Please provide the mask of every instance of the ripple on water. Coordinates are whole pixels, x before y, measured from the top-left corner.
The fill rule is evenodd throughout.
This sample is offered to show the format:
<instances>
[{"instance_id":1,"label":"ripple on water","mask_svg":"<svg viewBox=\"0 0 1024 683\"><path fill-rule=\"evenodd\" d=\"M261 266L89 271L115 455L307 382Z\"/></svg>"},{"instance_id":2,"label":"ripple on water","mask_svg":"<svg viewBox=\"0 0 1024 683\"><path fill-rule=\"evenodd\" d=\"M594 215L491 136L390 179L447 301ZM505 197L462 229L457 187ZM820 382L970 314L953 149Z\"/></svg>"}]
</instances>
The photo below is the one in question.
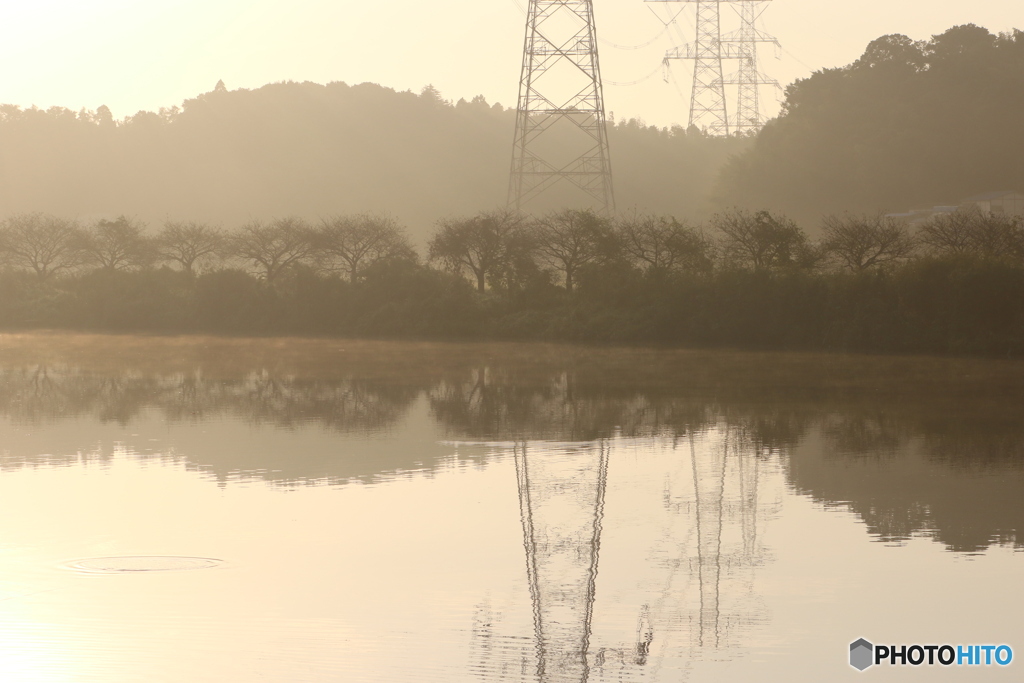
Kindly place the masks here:
<instances>
[{"instance_id":1,"label":"ripple on water","mask_svg":"<svg viewBox=\"0 0 1024 683\"><path fill-rule=\"evenodd\" d=\"M63 566L76 571L94 573L109 573L175 571L203 569L215 567L222 564L222 560L213 558L178 556L118 556L114 557L85 558L68 562Z\"/></svg>"}]
</instances>

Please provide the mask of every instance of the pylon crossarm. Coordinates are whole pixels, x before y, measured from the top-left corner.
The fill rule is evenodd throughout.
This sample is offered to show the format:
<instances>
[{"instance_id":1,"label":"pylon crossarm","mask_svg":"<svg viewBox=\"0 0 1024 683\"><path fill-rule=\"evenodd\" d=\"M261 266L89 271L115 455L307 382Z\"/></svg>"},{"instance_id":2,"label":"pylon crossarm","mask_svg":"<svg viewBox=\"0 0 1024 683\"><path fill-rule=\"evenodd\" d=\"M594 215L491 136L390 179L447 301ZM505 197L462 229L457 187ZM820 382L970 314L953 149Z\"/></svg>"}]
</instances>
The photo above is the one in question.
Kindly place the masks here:
<instances>
[{"instance_id":1,"label":"pylon crossarm","mask_svg":"<svg viewBox=\"0 0 1024 683\"><path fill-rule=\"evenodd\" d=\"M745 35L743 29L737 29L721 36L721 43L770 43L782 47L778 39L760 30L755 30L751 35Z\"/></svg>"}]
</instances>

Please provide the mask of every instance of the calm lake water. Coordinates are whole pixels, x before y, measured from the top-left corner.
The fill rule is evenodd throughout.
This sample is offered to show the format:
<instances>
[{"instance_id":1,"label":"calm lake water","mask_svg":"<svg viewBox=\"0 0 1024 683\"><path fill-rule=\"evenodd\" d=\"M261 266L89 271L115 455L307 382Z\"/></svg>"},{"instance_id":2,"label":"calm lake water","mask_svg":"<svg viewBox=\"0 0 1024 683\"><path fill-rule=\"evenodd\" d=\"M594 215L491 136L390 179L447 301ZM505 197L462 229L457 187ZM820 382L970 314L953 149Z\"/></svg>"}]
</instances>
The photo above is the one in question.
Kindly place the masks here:
<instances>
[{"instance_id":1,"label":"calm lake water","mask_svg":"<svg viewBox=\"0 0 1024 683\"><path fill-rule=\"evenodd\" d=\"M0 681L7 683L329 681L783 681L984 679L1019 680L1021 660L1004 667L875 667L861 674L848 665L849 643L863 636L874 643L1009 644L1024 659L1024 363L1005 361L598 349L516 344L472 345L37 334L0 336Z\"/></svg>"}]
</instances>

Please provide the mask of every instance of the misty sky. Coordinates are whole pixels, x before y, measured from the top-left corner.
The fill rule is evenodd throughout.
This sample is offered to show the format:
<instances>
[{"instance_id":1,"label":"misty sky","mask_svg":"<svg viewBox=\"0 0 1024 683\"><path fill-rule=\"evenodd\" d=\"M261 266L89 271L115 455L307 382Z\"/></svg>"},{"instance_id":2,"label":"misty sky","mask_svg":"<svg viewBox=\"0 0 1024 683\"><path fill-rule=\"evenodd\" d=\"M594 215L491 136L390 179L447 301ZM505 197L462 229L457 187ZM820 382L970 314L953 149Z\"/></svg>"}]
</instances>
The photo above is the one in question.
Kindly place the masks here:
<instances>
[{"instance_id":1,"label":"misty sky","mask_svg":"<svg viewBox=\"0 0 1024 683\"><path fill-rule=\"evenodd\" d=\"M401 90L418 90L430 82L450 99L480 95L513 107L517 92L527 0L399 0L369 2L313 0L21 0L0 4L0 103L94 109L106 103L119 119L140 109L157 109L209 90L222 78L230 89L284 80L375 82ZM845 65L860 55L867 42L885 33L904 33L919 40L957 24L975 23L996 32L1024 27L1020 0L988 0L972 3L949 0L865 0L843 3L832 0L774 0L765 8L764 24L784 45L778 60L772 48L764 48L763 70L784 84L822 67ZM666 48L693 39L693 5L671 5L684 10L677 23L682 32L666 31L651 7L664 17L670 6L633 0L595 0L607 107L618 118L639 117L660 125L686 122L690 76L687 63L676 63L674 83L664 83L659 65ZM773 114L777 107L774 94L763 93L764 109ZM650 76L637 86L614 85ZM636 50L614 47L643 45L658 37L647 46Z\"/></svg>"}]
</instances>

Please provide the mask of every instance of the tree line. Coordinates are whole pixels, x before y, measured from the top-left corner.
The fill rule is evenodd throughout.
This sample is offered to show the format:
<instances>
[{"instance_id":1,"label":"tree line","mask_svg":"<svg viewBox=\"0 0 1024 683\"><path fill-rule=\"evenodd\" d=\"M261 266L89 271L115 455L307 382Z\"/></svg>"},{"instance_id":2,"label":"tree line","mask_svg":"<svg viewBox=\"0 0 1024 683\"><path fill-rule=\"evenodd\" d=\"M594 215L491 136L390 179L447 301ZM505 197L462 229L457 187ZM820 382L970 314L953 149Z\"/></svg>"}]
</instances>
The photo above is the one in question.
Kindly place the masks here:
<instances>
[{"instance_id":1,"label":"tree line","mask_svg":"<svg viewBox=\"0 0 1024 683\"><path fill-rule=\"evenodd\" d=\"M339 216L324 220L317 227L300 218L288 217L271 221L251 220L232 233L199 221L167 221L156 235L147 235L143 222L123 215L82 226L73 220L40 213L14 215L0 224L0 263L11 269L31 272L41 281L91 268L129 272L168 264L190 275L232 262L249 263L258 268L259 278L271 284L285 269L303 264L325 273L344 273L348 280L355 282L362 267L385 258L403 258L415 261L417 257L406 235L393 218L386 215Z\"/></svg>"},{"instance_id":2,"label":"tree line","mask_svg":"<svg viewBox=\"0 0 1024 683\"><path fill-rule=\"evenodd\" d=\"M967 23L921 41L899 34L882 36L869 43L861 57L847 66L820 70L788 86L781 114L762 129L751 146L735 155L722 168L714 191L720 202L772 208L804 221L843 210L868 211L880 207L892 212L956 204L975 194L1024 188L1024 163L1019 152L1024 145L1024 89L1007 85L1024 81L1024 32L1016 30L996 35L984 28Z\"/></svg>"},{"instance_id":3,"label":"tree line","mask_svg":"<svg viewBox=\"0 0 1024 683\"><path fill-rule=\"evenodd\" d=\"M611 219L589 210L565 209L535 217L505 209L439 220L428 243L426 263L467 276L479 291L509 291L540 280L573 292L580 270L592 265L622 264L644 274L658 276L672 273L707 274L714 270L846 270L857 272L896 265L921 256L972 255L1018 263L1024 262L1024 217L1008 214L986 213L972 205L937 215L912 229L904 219L883 214L831 214L820 219L820 239L814 240L792 220L776 212L733 209L713 215L706 226L636 211ZM420 258L404 227L388 214L335 215L312 223L297 216L247 222L232 232L198 221L168 221L152 236L141 221L123 215L82 225L71 219L36 213L14 215L0 223L0 264L10 269L31 272L41 281L83 269L134 270L168 264L192 275L198 270L249 264L260 279L271 284L289 267L303 266L323 275L340 275L351 284L360 280L365 269L381 261L396 260L418 263Z\"/></svg>"},{"instance_id":4,"label":"tree line","mask_svg":"<svg viewBox=\"0 0 1024 683\"><path fill-rule=\"evenodd\" d=\"M0 215L40 210L59 215L108 216L123 212L154 224L169 215L228 225L240 224L252 216L345 214L366 210L389 212L407 226L416 243L422 243L436 220L453 211L469 212L505 201L516 111L478 96L450 101L429 85L419 93L398 91L376 84L283 82L252 89L230 89L222 83L175 106L116 119L108 108L75 111L60 107L41 109L0 104ZM658 211L703 217L714 173L728 157L751 143L747 138L711 138L694 129L659 128L635 119L608 123L616 178L616 196L625 205L649 206ZM537 200L551 202L550 208L577 205L572 184L552 188ZM571 147L573 138L552 130L551 144Z\"/></svg>"},{"instance_id":5,"label":"tree line","mask_svg":"<svg viewBox=\"0 0 1024 683\"><path fill-rule=\"evenodd\" d=\"M542 339L771 348L1024 354L1024 220L965 207L914 227L886 214L834 214L823 217L816 240L787 216L765 210L728 209L699 224L637 211L610 219L588 210L564 209L532 216L501 209L439 220L421 258L401 223L387 214L336 215L313 222L296 217L248 221L231 232L197 221L168 221L150 235L143 223L126 215L82 225L68 219L39 213L11 215L0 226L0 325L7 327L62 327L88 329L471 338Z\"/></svg>"},{"instance_id":6,"label":"tree line","mask_svg":"<svg viewBox=\"0 0 1024 683\"><path fill-rule=\"evenodd\" d=\"M342 214L367 209L392 212L422 244L438 219L453 211L468 213L504 201L515 111L479 97L449 101L429 85L419 93L400 92L375 84L288 82L232 91L222 83L175 106L116 119L106 107L80 111L0 106L0 215L41 209L57 215L101 216L122 212L153 222L166 215L190 216L202 221L237 224L251 215ZM996 35L981 27L965 24L923 40L892 34L872 41L858 60L842 68L820 70L788 87L782 112L755 137L710 137L693 128L661 128L633 119L608 124L618 203L705 222L714 211L735 205L784 213L813 228L819 216L848 209L862 213L881 208L891 212L956 203L977 193L1024 188L1024 126L1024 89L1012 86L1024 79L1024 34L1018 31ZM577 205L573 197L553 187L540 210Z\"/></svg>"}]
</instances>

